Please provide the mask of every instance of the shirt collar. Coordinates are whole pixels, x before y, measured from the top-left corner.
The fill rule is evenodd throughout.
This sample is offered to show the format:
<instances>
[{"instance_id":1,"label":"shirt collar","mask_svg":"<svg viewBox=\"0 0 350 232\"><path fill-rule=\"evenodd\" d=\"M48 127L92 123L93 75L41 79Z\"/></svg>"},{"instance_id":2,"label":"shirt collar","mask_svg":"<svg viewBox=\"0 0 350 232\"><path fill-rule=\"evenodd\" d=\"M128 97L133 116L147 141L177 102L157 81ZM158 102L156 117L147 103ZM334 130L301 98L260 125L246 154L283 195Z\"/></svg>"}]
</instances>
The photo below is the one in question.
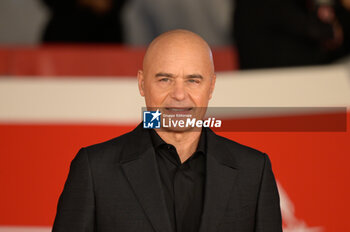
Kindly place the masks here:
<instances>
[{"instance_id":1,"label":"shirt collar","mask_svg":"<svg viewBox=\"0 0 350 232\"><path fill-rule=\"evenodd\" d=\"M206 154L206 130L203 126L202 129L200 137L197 148L195 152L195 153L200 152L204 154ZM158 134L154 129L151 129L150 132L151 139L154 147L156 149L163 145L168 145Z\"/></svg>"}]
</instances>

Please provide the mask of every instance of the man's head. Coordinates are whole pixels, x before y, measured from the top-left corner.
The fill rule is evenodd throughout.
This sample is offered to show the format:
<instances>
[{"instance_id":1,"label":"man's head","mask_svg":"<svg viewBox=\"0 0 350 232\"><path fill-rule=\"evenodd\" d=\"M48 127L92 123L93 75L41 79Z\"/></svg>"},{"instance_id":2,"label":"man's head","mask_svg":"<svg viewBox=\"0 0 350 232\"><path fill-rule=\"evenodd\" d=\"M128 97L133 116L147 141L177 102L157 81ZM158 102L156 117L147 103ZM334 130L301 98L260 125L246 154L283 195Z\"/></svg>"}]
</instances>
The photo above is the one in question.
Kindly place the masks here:
<instances>
[{"instance_id":1,"label":"man's head","mask_svg":"<svg viewBox=\"0 0 350 232\"><path fill-rule=\"evenodd\" d=\"M150 109L161 108L170 114L175 114L179 112L185 114L196 107L207 107L209 100L211 99L215 84L216 77L214 71L214 65L211 51L207 43L198 35L189 31L183 30L174 30L163 34L154 39L147 49L143 63L143 70L138 72L138 82L140 94L145 97L146 106Z\"/></svg>"}]
</instances>

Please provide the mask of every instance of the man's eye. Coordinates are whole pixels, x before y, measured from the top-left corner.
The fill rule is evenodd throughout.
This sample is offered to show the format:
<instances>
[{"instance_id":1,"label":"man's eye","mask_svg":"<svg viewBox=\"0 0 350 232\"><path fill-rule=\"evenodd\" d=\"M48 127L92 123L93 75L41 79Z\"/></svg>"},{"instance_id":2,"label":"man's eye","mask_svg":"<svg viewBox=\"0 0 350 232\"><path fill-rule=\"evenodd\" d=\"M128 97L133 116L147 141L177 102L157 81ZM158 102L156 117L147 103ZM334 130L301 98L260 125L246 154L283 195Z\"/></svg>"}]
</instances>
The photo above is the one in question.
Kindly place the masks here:
<instances>
[{"instance_id":1,"label":"man's eye","mask_svg":"<svg viewBox=\"0 0 350 232\"><path fill-rule=\"evenodd\" d=\"M189 79L188 81L191 83L199 83L199 80L195 79Z\"/></svg>"},{"instance_id":2,"label":"man's eye","mask_svg":"<svg viewBox=\"0 0 350 232\"><path fill-rule=\"evenodd\" d=\"M158 81L163 82L168 82L169 80L169 78L162 78Z\"/></svg>"}]
</instances>

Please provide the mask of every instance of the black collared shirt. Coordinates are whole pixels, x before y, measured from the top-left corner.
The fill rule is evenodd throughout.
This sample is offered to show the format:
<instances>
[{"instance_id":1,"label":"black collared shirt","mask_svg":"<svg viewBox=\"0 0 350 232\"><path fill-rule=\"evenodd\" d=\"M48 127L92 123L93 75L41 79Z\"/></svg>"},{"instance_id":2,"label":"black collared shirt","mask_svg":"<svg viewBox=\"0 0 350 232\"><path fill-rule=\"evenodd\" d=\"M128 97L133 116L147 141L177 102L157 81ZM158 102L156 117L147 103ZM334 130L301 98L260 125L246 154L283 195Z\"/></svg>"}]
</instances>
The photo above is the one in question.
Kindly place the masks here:
<instances>
[{"instance_id":1,"label":"black collared shirt","mask_svg":"<svg viewBox=\"0 0 350 232\"><path fill-rule=\"evenodd\" d=\"M198 232L201 220L204 199L205 183L206 136L203 128L197 148L193 155L183 163L182 163L174 146L165 142L154 130L150 130L152 142L156 152L156 158L162 183L162 187L170 218L174 231L179 232Z\"/></svg>"}]
</instances>

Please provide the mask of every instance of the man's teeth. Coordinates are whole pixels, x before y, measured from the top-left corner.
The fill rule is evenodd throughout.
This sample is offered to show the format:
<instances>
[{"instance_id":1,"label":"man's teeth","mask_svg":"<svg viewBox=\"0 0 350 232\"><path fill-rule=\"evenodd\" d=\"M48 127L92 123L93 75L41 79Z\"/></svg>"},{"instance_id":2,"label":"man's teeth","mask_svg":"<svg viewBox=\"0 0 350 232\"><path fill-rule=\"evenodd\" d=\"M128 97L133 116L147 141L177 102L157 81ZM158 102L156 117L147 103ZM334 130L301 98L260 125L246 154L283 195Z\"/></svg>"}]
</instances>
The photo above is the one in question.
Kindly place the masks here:
<instances>
[{"instance_id":1,"label":"man's teeth","mask_svg":"<svg viewBox=\"0 0 350 232\"><path fill-rule=\"evenodd\" d=\"M192 108L168 108L168 110L180 112L178 111L187 111L191 109Z\"/></svg>"}]
</instances>

